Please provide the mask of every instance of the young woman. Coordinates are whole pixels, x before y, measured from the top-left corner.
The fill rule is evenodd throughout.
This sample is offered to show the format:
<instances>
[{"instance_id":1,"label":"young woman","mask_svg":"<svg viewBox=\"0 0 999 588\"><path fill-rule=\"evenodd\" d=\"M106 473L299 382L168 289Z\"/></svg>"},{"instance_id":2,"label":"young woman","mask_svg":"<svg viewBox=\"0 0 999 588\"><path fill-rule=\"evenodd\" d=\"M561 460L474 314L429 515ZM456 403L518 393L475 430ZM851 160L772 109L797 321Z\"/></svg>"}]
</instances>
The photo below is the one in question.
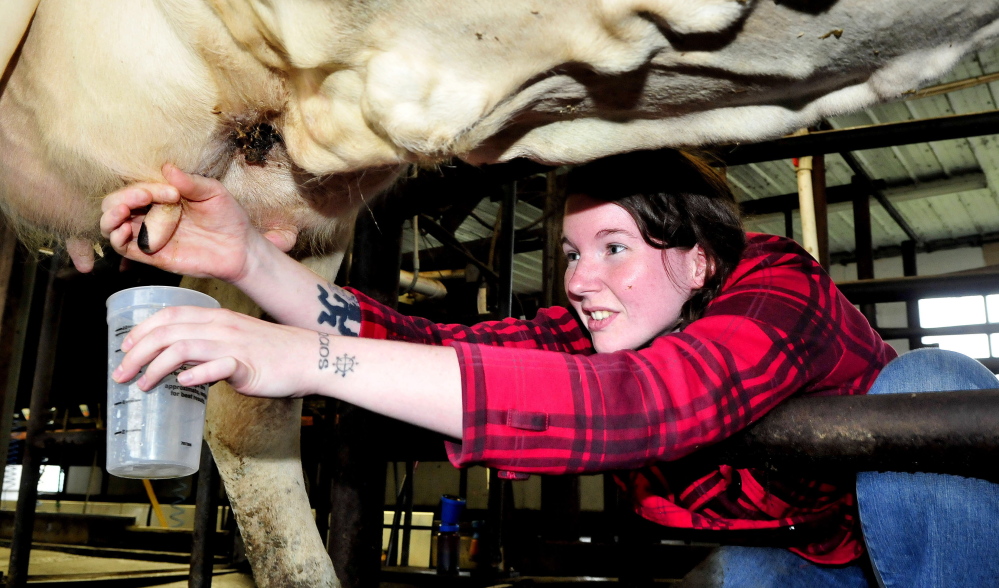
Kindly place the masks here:
<instances>
[{"instance_id":1,"label":"young woman","mask_svg":"<svg viewBox=\"0 0 999 588\"><path fill-rule=\"evenodd\" d=\"M895 377L875 380L895 355L813 259L788 238L744 234L730 190L713 169L681 153L658 151L620 155L578 167L570 174L562 245L568 264L564 285L573 309L543 308L533 320L507 320L471 326L441 325L399 314L350 289L334 287L285 255L295 235L282 229L259 234L220 183L164 167L167 184L133 186L106 197L101 228L117 251L129 258L178 273L219 278L238 286L281 324L272 324L222 310L167 308L133 330L122 346L127 353L113 377L126 382L147 366L138 384L145 389L182 364L197 364L178 376L188 386L225 379L241 394L278 397L326 394L460 439L447 447L455 465L482 463L508 472L556 474L624 470L619 479L643 517L667 526L704 529L801 529L801 542L790 549L724 547L703 565L724 586L865 586L864 538L886 586L933 585L939 573L947 574L949 584L971 585L999 571L999 563L967 565L959 555L936 557L955 542L928 531L913 550L903 538L921 520L938 520L935 512L900 523L886 508L898 487L915 493L906 499L928 504L950 494L986 496L969 526L995 532L995 487L940 488L938 475L928 483L871 474L855 492L853 480L772 474L703 460L695 451L731 436L791 396L865 394L870 389L958 389L921 374L975 374L959 387L995 387L995 378L978 363L938 351L888 367ZM182 202L184 213L176 233L161 251L145 256L136 245L142 207L153 202ZM864 492L870 495L871 517L865 516ZM952 568L942 573L939 560L950 558ZM859 492L863 529L856 513ZM933 553L923 562L915 554Z\"/></svg>"}]
</instances>

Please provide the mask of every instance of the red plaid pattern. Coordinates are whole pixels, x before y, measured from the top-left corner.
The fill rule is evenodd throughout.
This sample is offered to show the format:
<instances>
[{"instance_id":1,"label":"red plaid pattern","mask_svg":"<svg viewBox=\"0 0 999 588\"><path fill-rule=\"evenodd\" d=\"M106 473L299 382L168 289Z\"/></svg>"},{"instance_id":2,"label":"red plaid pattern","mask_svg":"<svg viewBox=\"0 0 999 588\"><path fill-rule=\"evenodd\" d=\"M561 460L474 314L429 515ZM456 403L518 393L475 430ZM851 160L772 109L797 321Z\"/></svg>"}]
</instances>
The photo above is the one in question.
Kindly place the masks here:
<instances>
[{"instance_id":1,"label":"red plaid pattern","mask_svg":"<svg viewBox=\"0 0 999 588\"><path fill-rule=\"evenodd\" d=\"M830 528L827 539L792 550L817 563L840 564L856 560L862 551L850 482L806 479L681 458L734 434L791 396L863 394L895 353L871 328L861 313L843 297L825 271L793 241L777 236L751 234L743 259L701 317L681 331L661 336L645 349L594 355L585 330L565 308L542 309L532 321L510 319L476 325L440 325L394 312L358 294L362 312L361 336L453 346L458 352L464 395L464 433L462 443L447 447L454 465L480 463L511 472L553 474L628 470L618 475L619 484L632 495L638 514L666 526L703 529L759 529L819 524Z\"/></svg>"}]
</instances>

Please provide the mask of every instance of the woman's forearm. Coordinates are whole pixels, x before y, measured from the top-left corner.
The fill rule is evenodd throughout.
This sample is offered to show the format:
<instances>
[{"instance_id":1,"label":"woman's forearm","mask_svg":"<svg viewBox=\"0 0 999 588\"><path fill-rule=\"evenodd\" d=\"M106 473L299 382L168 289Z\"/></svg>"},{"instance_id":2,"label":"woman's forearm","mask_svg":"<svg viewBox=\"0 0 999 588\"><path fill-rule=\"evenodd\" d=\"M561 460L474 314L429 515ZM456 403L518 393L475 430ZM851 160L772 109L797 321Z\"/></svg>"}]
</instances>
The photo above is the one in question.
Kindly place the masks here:
<instances>
[{"instance_id":1,"label":"woman's forearm","mask_svg":"<svg viewBox=\"0 0 999 588\"><path fill-rule=\"evenodd\" d=\"M163 309L133 328L120 345L125 354L111 376L117 381L124 382L134 379L141 390L148 390L166 376L188 365L176 375L180 384L190 386L225 380L238 392L253 396L279 398L318 394L337 398L386 415L460 439L462 424L462 388L458 356L452 347L340 336L292 326L270 323L228 310L181 306Z\"/></svg>"},{"instance_id":2,"label":"woman's forearm","mask_svg":"<svg viewBox=\"0 0 999 588\"><path fill-rule=\"evenodd\" d=\"M462 401L460 372L456 352L451 348L390 341L317 336L315 343L315 368L307 379L314 393L337 398L376 412L459 439L462 435Z\"/></svg>"},{"instance_id":3,"label":"woman's forearm","mask_svg":"<svg viewBox=\"0 0 999 588\"><path fill-rule=\"evenodd\" d=\"M264 239L260 239L250 254L247 271L232 283L256 302L269 315L280 323L340 335L358 335L360 331L360 310L356 298L345 290L336 286L301 263L293 259Z\"/></svg>"}]
</instances>

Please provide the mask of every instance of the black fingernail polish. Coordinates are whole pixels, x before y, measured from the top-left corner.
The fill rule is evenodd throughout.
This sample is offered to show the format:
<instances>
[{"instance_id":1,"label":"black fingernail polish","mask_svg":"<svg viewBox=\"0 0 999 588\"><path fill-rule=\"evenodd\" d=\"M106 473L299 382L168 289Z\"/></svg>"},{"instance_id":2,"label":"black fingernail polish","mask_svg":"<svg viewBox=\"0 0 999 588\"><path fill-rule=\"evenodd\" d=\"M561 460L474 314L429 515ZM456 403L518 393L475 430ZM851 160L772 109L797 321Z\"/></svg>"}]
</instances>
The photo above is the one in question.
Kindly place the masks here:
<instances>
[{"instance_id":1,"label":"black fingernail polish","mask_svg":"<svg viewBox=\"0 0 999 588\"><path fill-rule=\"evenodd\" d=\"M153 253L150 248L149 243L149 237L147 228L144 222L143 224L142 222L137 239L137 243L140 250L145 254L150 255Z\"/></svg>"}]
</instances>

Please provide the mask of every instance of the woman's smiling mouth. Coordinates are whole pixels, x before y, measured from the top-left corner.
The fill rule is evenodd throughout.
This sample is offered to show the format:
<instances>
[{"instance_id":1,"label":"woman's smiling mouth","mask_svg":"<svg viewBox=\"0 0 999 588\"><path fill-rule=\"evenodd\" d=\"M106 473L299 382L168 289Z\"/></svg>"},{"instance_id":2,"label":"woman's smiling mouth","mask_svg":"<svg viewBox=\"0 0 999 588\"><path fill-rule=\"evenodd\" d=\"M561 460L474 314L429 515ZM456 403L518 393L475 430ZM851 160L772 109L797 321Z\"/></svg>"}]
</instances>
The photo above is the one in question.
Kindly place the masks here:
<instances>
[{"instance_id":1,"label":"woman's smiling mouth","mask_svg":"<svg viewBox=\"0 0 999 588\"><path fill-rule=\"evenodd\" d=\"M590 332L602 329L612 322L617 313L609 310L595 310L587 313L589 319L587 327Z\"/></svg>"}]
</instances>

